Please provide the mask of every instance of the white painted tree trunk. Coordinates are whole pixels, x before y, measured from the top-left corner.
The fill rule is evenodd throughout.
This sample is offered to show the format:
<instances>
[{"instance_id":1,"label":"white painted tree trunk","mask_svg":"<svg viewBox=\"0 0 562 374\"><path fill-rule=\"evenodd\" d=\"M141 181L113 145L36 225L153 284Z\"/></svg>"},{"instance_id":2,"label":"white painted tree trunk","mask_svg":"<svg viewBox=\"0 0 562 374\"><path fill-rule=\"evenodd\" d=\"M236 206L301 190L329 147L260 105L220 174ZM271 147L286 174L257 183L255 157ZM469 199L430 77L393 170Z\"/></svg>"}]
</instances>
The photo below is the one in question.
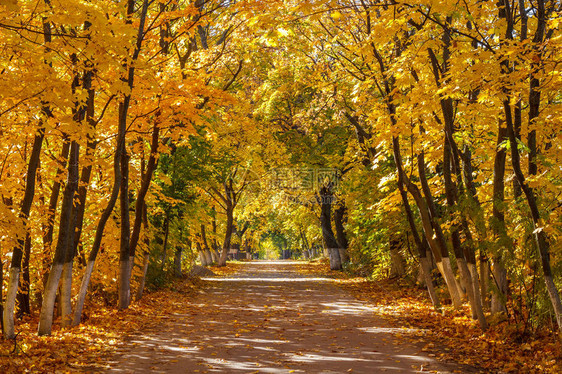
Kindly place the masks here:
<instances>
[{"instance_id":1,"label":"white painted tree trunk","mask_svg":"<svg viewBox=\"0 0 562 374\"><path fill-rule=\"evenodd\" d=\"M43 297L43 301L39 318L38 333L41 336L46 335L50 335L51 333L53 319L54 307L58 287L63 268L63 264L58 263L54 263L51 268L45 288Z\"/></svg>"},{"instance_id":2,"label":"white painted tree trunk","mask_svg":"<svg viewBox=\"0 0 562 374\"><path fill-rule=\"evenodd\" d=\"M213 260L211 252L209 249L205 249L204 251L207 263L207 265L212 265L214 261Z\"/></svg>"},{"instance_id":3,"label":"white painted tree trunk","mask_svg":"<svg viewBox=\"0 0 562 374\"><path fill-rule=\"evenodd\" d=\"M228 250L227 248L223 248L220 254L219 260L218 262L218 266L226 266L227 260Z\"/></svg>"},{"instance_id":4,"label":"white painted tree trunk","mask_svg":"<svg viewBox=\"0 0 562 374\"><path fill-rule=\"evenodd\" d=\"M118 309L125 309L129 307L130 303L130 284L131 270L129 258L128 256L126 260L120 260L119 284L119 288L118 292L119 294Z\"/></svg>"},{"instance_id":5,"label":"white painted tree trunk","mask_svg":"<svg viewBox=\"0 0 562 374\"><path fill-rule=\"evenodd\" d=\"M481 301L484 309L489 309L490 307L488 296L489 291L490 287L489 286L490 276L488 262L489 261L480 259L480 289Z\"/></svg>"},{"instance_id":6,"label":"white painted tree trunk","mask_svg":"<svg viewBox=\"0 0 562 374\"><path fill-rule=\"evenodd\" d=\"M462 263L466 264L462 258L461 259L457 259L457 265L459 272L459 277L455 277L455 279L460 298L463 300L467 299L467 282L464 275L463 274L460 270L461 266L459 265Z\"/></svg>"},{"instance_id":7,"label":"white painted tree trunk","mask_svg":"<svg viewBox=\"0 0 562 374\"><path fill-rule=\"evenodd\" d=\"M130 266L129 273L130 280L133 275L134 263L135 258L134 256L130 256L129 259L129 268ZM130 284L130 281L129 282Z\"/></svg>"},{"instance_id":8,"label":"white painted tree trunk","mask_svg":"<svg viewBox=\"0 0 562 374\"><path fill-rule=\"evenodd\" d=\"M472 287L474 294L475 303L477 318L480 324L480 326L483 331L487 330L488 326L484 313L480 291L480 284L476 264L468 264L468 267L470 274L472 282Z\"/></svg>"},{"instance_id":9,"label":"white painted tree trunk","mask_svg":"<svg viewBox=\"0 0 562 374\"><path fill-rule=\"evenodd\" d=\"M546 288L552 303L555 314L555 318L559 329L559 336L562 340L562 303L558 292L555 284L552 277L546 275L544 276Z\"/></svg>"},{"instance_id":10,"label":"white painted tree trunk","mask_svg":"<svg viewBox=\"0 0 562 374\"><path fill-rule=\"evenodd\" d=\"M210 250L210 252L213 263L218 263L219 257L215 251L216 250Z\"/></svg>"},{"instance_id":11,"label":"white painted tree trunk","mask_svg":"<svg viewBox=\"0 0 562 374\"><path fill-rule=\"evenodd\" d=\"M457 258L457 264L460 276L461 281L460 283L463 287L465 291L465 294L469 302L471 309L471 315L473 319L477 319L475 304L474 296L474 292L472 288L472 283L470 273L466 262L464 258Z\"/></svg>"},{"instance_id":12,"label":"white painted tree trunk","mask_svg":"<svg viewBox=\"0 0 562 374\"><path fill-rule=\"evenodd\" d=\"M4 335L6 339L11 339L15 338L15 331L14 314L16 298L19 284L19 278L20 268L11 268L9 272L9 281L7 290L6 299L4 304L3 313Z\"/></svg>"},{"instance_id":13,"label":"white painted tree trunk","mask_svg":"<svg viewBox=\"0 0 562 374\"><path fill-rule=\"evenodd\" d=\"M71 262L66 262L63 266L61 282L62 282L60 290L61 316L61 326L66 327L71 326L72 322L72 307L71 303L73 262L74 261L69 261Z\"/></svg>"},{"instance_id":14,"label":"white painted tree trunk","mask_svg":"<svg viewBox=\"0 0 562 374\"><path fill-rule=\"evenodd\" d=\"M444 279L452 301L453 307L456 309L460 309L462 305L462 301L459 292L450 261L449 257L444 257L441 262L437 262L437 267L440 271Z\"/></svg>"},{"instance_id":15,"label":"white painted tree trunk","mask_svg":"<svg viewBox=\"0 0 562 374\"><path fill-rule=\"evenodd\" d=\"M494 259L493 266L493 280L495 287L493 287L492 297L491 304L491 313L494 314L504 313L508 311L507 310L505 305L506 297L505 291L507 290L507 273L504 267L500 258Z\"/></svg>"},{"instance_id":16,"label":"white painted tree trunk","mask_svg":"<svg viewBox=\"0 0 562 374\"><path fill-rule=\"evenodd\" d=\"M472 318L478 320L481 328L483 331L487 329L488 325L484 315L481 303L479 292L479 284L477 274L472 273L468 265L464 259L457 259L461 275L464 280L467 287L466 289L468 298L470 305L472 314ZM472 270L476 273L476 266L473 264L471 264L473 268ZM476 275L476 277L472 276Z\"/></svg>"},{"instance_id":17,"label":"white painted tree trunk","mask_svg":"<svg viewBox=\"0 0 562 374\"><path fill-rule=\"evenodd\" d=\"M91 276L96 261L89 260L87 264L84 275L83 275L81 284L74 310L73 325L75 326L80 324L82 315L83 308L85 301L85 299Z\"/></svg>"},{"instance_id":18,"label":"white painted tree trunk","mask_svg":"<svg viewBox=\"0 0 562 374\"><path fill-rule=\"evenodd\" d=\"M437 295L434 288L431 276L431 267L429 258L425 257L420 258L420 273L425 283L433 305L436 311L441 311L441 305Z\"/></svg>"},{"instance_id":19,"label":"white painted tree trunk","mask_svg":"<svg viewBox=\"0 0 562 374\"><path fill-rule=\"evenodd\" d=\"M141 299L143 294L146 279L147 269L148 271L149 259L150 255L148 251L144 251L143 262L143 266L141 278L139 283L139 287L137 291L136 299L137 301Z\"/></svg>"},{"instance_id":20,"label":"white painted tree trunk","mask_svg":"<svg viewBox=\"0 0 562 374\"><path fill-rule=\"evenodd\" d=\"M206 266L208 265L206 256L204 255L203 251L200 251L199 254L199 258L202 266Z\"/></svg>"},{"instance_id":21,"label":"white painted tree trunk","mask_svg":"<svg viewBox=\"0 0 562 374\"><path fill-rule=\"evenodd\" d=\"M406 274L405 261L401 254L395 249L391 250L390 249L391 265L391 273L390 277L402 277Z\"/></svg>"}]
</instances>

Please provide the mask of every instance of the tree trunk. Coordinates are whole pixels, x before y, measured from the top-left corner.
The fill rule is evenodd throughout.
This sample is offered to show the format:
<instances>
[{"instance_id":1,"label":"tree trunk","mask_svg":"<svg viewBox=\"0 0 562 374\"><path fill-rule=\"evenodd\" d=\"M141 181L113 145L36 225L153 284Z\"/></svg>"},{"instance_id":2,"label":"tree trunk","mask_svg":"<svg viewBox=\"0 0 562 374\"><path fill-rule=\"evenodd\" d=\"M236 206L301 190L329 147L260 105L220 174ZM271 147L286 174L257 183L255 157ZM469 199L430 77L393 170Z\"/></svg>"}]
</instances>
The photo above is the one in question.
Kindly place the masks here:
<instances>
[{"instance_id":1,"label":"tree trunk","mask_svg":"<svg viewBox=\"0 0 562 374\"><path fill-rule=\"evenodd\" d=\"M4 268L4 264L0 259L0 278L2 281L0 281L0 295L3 295L3 279L4 274L3 272ZM5 331L4 328L4 319L0 317L0 325L2 334L3 336ZM3 316L3 312L4 306L0 301L0 316Z\"/></svg>"},{"instance_id":2,"label":"tree trunk","mask_svg":"<svg viewBox=\"0 0 562 374\"><path fill-rule=\"evenodd\" d=\"M72 293L73 262L75 255L75 249L74 244L78 245L77 238L78 216L80 208L81 209L80 205L74 206L75 195L78 191L79 185L79 145L73 141L71 147L69 162L69 171L71 167L75 176L75 184L73 190L69 235L67 246L65 253L60 290L61 322L61 327L69 327L72 323L72 303L71 305ZM76 156L73 155L73 146L76 146ZM77 121L81 121L80 117Z\"/></svg>"},{"instance_id":3,"label":"tree trunk","mask_svg":"<svg viewBox=\"0 0 562 374\"><path fill-rule=\"evenodd\" d=\"M181 246L176 246L176 249L174 259L174 275L178 278L182 276L182 251L183 251Z\"/></svg>"},{"instance_id":4,"label":"tree trunk","mask_svg":"<svg viewBox=\"0 0 562 374\"><path fill-rule=\"evenodd\" d=\"M474 253L473 249L463 248L460 239L461 224L457 223L452 225L451 241L457 261L461 278L464 284L470 305L473 319L478 319L482 330L486 330L488 326L483 313L480 297L476 297L479 288L474 289L474 283L467 263L468 259L464 252L466 251ZM458 199L458 190L456 184L453 182L451 169L456 169L457 173L459 172L458 167L458 160L453 153L454 144L451 143L452 139L449 126L452 119L446 118L446 122L443 163L443 174L444 178L447 203L452 212L456 211ZM447 108L447 111L452 111L452 103L447 99L442 99L442 107ZM466 240L464 246L472 246L471 240ZM467 227L465 227L465 235L471 235ZM449 218L452 222L455 217L451 214Z\"/></svg>"},{"instance_id":5,"label":"tree trunk","mask_svg":"<svg viewBox=\"0 0 562 374\"><path fill-rule=\"evenodd\" d=\"M391 278L396 277L402 277L406 274L405 263L404 259L400 253L399 254L400 242L397 240L389 240L389 251L391 259L391 265L390 276Z\"/></svg>"},{"instance_id":6,"label":"tree trunk","mask_svg":"<svg viewBox=\"0 0 562 374\"><path fill-rule=\"evenodd\" d=\"M338 208L334 210L334 224L336 231L336 240L338 244L338 247L342 264L344 263L348 263L350 259L348 252L349 243L348 242L344 227L346 208L345 204L341 203Z\"/></svg>"},{"instance_id":7,"label":"tree trunk","mask_svg":"<svg viewBox=\"0 0 562 374\"><path fill-rule=\"evenodd\" d=\"M141 299L143 294L144 289L146 280L146 276L148 268L150 255L149 257L149 251L145 250L143 253L143 261L142 274L140 279L138 288L136 298L137 301Z\"/></svg>"},{"instance_id":8,"label":"tree trunk","mask_svg":"<svg viewBox=\"0 0 562 374\"><path fill-rule=\"evenodd\" d=\"M17 296L19 312L20 315L30 315L31 311L30 306L30 283L29 262L31 251L31 237L28 231L26 234L24 249L25 248L23 256L22 269L22 281L20 285L18 294Z\"/></svg>"},{"instance_id":9,"label":"tree trunk","mask_svg":"<svg viewBox=\"0 0 562 374\"><path fill-rule=\"evenodd\" d=\"M230 250L232 233L233 233L234 225L233 214L234 208L230 202L228 202L226 211L227 219L226 227L225 236L224 242L221 254L219 259L218 266L225 266L226 264L228 252Z\"/></svg>"},{"instance_id":10,"label":"tree trunk","mask_svg":"<svg viewBox=\"0 0 562 374\"><path fill-rule=\"evenodd\" d=\"M478 318L482 330L487 330L487 323L484 316L478 287L474 287L475 282L478 286L477 272L470 272L467 262L475 266L474 248L472 244L471 234L465 219L461 219L461 223L454 223L456 218L453 214L457 213L459 196L459 189L462 189L462 174L460 166L460 153L453 137L455 129L455 112L452 98L440 94L440 104L444 127L445 140L444 140L443 173L447 203L450 209L449 218L452 223L452 231L451 236L452 244L459 268L461 277L464 281L470 304L473 318ZM451 38L449 27L443 27L442 42L443 46L442 61L438 59L430 47L428 51L437 88L448 82L448 78ZM466 175L471 183L472 173L470 161L465 161ZM460 230L464 230L466 238L463 249L460 238ZM452 172L456 173L458 186L452 179ZM445 20L446 26L451 23L452 19L449 15ZM476 282L472 278L476 276Z\"/></svg>"},{"instance_id":11,"label":"tree trunk","mask_svg":"<svg viewBox=\"0 0 562 374\"><path fill-rule=\"evenodd\" d=\"M147 207L146 202L144 202L142 208L143 221L144 229L145 234L144 235L145 248L143 252L143 261L142 272L136 296L137 301L141 299L142 297L146 280L146 276L148 268L150 256L150 246L149 229L149 225L147 213Z\"/></svg>"},{"instance_id":12,"label":"tree trunk","mask_svg":"<svg viewBox=\"0 0 562 374\"><path fill-rule=\"evenodd\" d=\"M431 274L431 266L430 259L426 256L420 258L420 268L425 283L428 290L429 295L435 310L439 312L441 309L441 305L438 297L435 291Z\"/></svg>"},{"instance_id":13,"label":"tree trunk","mask_svg":"<svg viewBox=\"0 0 562 374\"><path fill-rule=\"evenodd\" d=\"M201 264L201 266L207 266L207 260L203 253L203 252L200 251L198 252L199 256L199 260Z\"/></svg>"},{"instance_id":14,"label":"tree trunk","mask_svg":"<svg viewBox=\"0 0 562 374\"><path fill-rule=\"evenodd\" d=\"M9 274L8 286L6 296L3 312L4 334L7 339L12 339L15 337L14 318L14 313L16 297L19 283L19 277L25 242L25 238L17 239L17 243L12 252L12 259ZM19 216L25 225L26 233L29 229L26 223L30 212L35 192L36 174L39 165L41 150L45 132L42 123L36 135L35 135L26 175L26 185ZM44 108L44 112L48 114L48 109Z\"/></svg>"},{"instance_id":15,"label":"tree trunk","mask_svg":"<svg viewBox=\"0 0 562 374\"><path fill-rule=\"evenodd\" d=\"M331 211L332 201L334 197L330 189L332 188L325 186L321 188L320 193L321 213L320 218L321 228L325 246L328 252L330 263L330 270L342 270L342 265L339 250L339 245L334 235L331 224Z\"/></svg>"},{"instance_id":16,"label":"tree trunk","mask_svg":"<svg viewBox=\"0 0 562 374\"><path fill-rule=\"evenodd\" d=\"M506 117L507 129L511 147L512 165L514 172L525 197L530 210L533 223L534 235L541 260L544 280L549 297L555 313L557 323L560 333L562 333L562 303L558 291L554 282L550 262L550 256L549 252L550 248L549 240L543 228L544 223L542 223L534 189L528 185L521 168L521 163L518 145L513 125L510 103L509 99L504 100L504 109Z\"/></svg>"},{"instance_id":17,"label":"tree trunk","mask_svg":"<svg viewBox=\"0 0 562 374\"><path fill-rule=\"evenodd\" d=\"M478 277L476 270L476 262L472 236L465 218L462 216L460 224L456 224L452 234L452 243L460 270L461 276L465 281L465 285L472 312L473 319L478 319L481 329L485 330L489 327L485 318L481 301ZM460 167L460 158L458 148L455 143L453 135L454 130L453 121L451 114L445 115L445 132L446 136L444 150L444 172L445 186L447 198L447 203L452 211L456 211L458 207L459 191L457 186L451 177L451 168L457 176L458 183L462 185L462 177ZM442 99L443 112L452 113L453 109L452 101L449 99ZM469 182L472 182L471 176L472 172L470 165L470 159L465 161L466 172ZM460 235L462 229L465 235L465 241L464 246L461 244ZM450 219L455 218L451 215Z\"/></svg>"},{"instance_id":18,"label":"tree trunk","mask_svg":"<svg viewBox=\"0 0 562 374\"><path fill-rule=\"evenodd\" d=\"M436 311L441 311L441 306L440 301L435 291L433 281L431 275L431 262L427 255L430 250L429 245L425 237L421 240L415 222L414 216L405 190L403 178L399 177L398 180L398 185L409 226L418 252L418 256L420 263L420 269L433 305Z\"/></svg>"},{"instance_id":19,"label":"tree trunk","mask_svg":"<svg viewBox=\"0 0 562 374\"><path fill-rule=\"evenodd\" d=\"M162 247L161 262L161 271L164 271L165 267L167 254L166 254L168 242L169 232L169 223L170 219L168 215L168 213L166 213L166 215L164 225L164 239Z\"/></svg>"},{"instance_id":20,"label":"tree trunk","mask_svg":"<svg viewBox=\"0 0 562 374\"><path fill-rule=\"evenodd\" d=\"M61 210L59 232L53 262L45 288L43 301L39 318L38 335L50 335L52 327L53 316L55 300L58 287L63 268L68 258L68 253L71 249L72 243L74 236L73 204L74 196L77 190L79 175L78 170L79 146L77 142L73 141L71 145L68 167L67 183L64 190ZM68 318L70 297L67 292L61 295L61 301L63 308L63 319Z\"/></svg>"},{"instance_id":21,"label":"tree trunk","mask_svg":"<svg viewBox=\"0 0 562 374\"><path fill-rule=\"evenodd\" d=\"M491 312L494 314L506 312L507 278L507 273L503 263L502 251L512 249L512 244L507 232L503 210L504 199L505 181L506 148L501 145L507 137L507 128L500 122L498 126L498 133L494 163L493 180L493 200L491 226L493 232L496 240L496 249L493 254L492 261L493 278L495 285L492 290Z\"/></svg>"},{"instance_id":22,"label":"tree trunk","mask_svg":"<svg viewBox=\"0 0 562 374\"><path fill-rule=\"evenodd\" d=\"M490 300L488 297L490 290L490 270L488 260L481 252L479 259L480 279L480 289L481 297L483 308L489 310L491 306L490 304Z\"/></svg>"},{"instance_id":23,"label":"tree trunk","mask_svg":"<svg viewBox=\"0 0 562 374\"><path fill-rule=\"evenodd\" d=\"M201 224L200 228L201 232L201 238L203 246L203 249L207 257L208 265L212 265L212 264L217 262L217 259L213 256L213 252L210 250L207 239L205 225Z\"/></svg>"},{"instance_id":24,"label":"tree trunk","mask_svg":"<svg viewBox=\"0 0 562 374\"><path fill-rule=\"evenodd\" d=\"M49 262L52 256L52 248L55 220L56 210L60 193L61 184L60 182L67 168L67 164L70 148L70 142L67 136L65 134L63 141L59 164L56 172L55 177L51 191L46 217L46 222L43 228L43 259L42 263L43 287L46 284L49 271L50 264Z\"/></svg>"},{"instance_id":25,"label":"tree trunk","mask_svg":"<svg viewBox=\"0 0 562 374\"><path fill-rule=\"evenodd\" d=\"M76 211L75 216L76 225L72 247L72 251L76 256L78 253L78 249L82 247L80 243L83 226L88 188L90 182L93 165L89 162L94 155L97 143L90 132L89 132L84 159L89 163L83 167L81 173L80 182L78 188L78 200L75 207ZM91 88L93 75L93 70L87 70L84 72L83 85L83 89L87 90L88 94L88 98L86 102L86 107L82 109L78 119L81 121L82 117L85 113L86 122L89 127L89 131L94 131L98 122L94 119L95 105L95 90ZM85 263L83 250L80 255L81 263ZM91 63L88 62L87 65L91 68Z\"/></svg>"},{"instance_id":26,"label":"tree trunk","mask_svg":"<svg viewBox=\"0 0 562 374\"><path fill-rule=\"evenodd\" d=\"M118 308L122 310L128 308L130 301L130 277L131 273L130 258L130 228L129 195L129 157L125 148L122 150L121 169L120 194L120 210L121 216L120 239L119 279L118 280Z\"/></svg>"},{"instance_id":27,"label":"tree trunk","mask_svg":"<svg viewBox=\"0 0 562 374\"><path fill-rule=\"evenodd\" d=\"M159 119L157 118L153 127L151 145L151 152L147 164L145 172L142 176L141 185L136 198L135 207L135 217L132 231L130 239L129 258L131 268L133 267L134 263L136 249L140 235L143 218L143 207L145 204L145 198L150 186L154 170L157 168L157 161L159 137L159 128L158 123ZM157 117L161 114L157 113Z\"/></svg>"},{"instance_id":28,"label":"tree trunk","mask_svg":"<svg viewBox=\"0 0 562 374\"><path fill-rule=\"evenodd\" d=\"M213 248L209 250L212 260L212 261L214 264L218 263L220 255L219 254L216 250L216 249Z\"/></svg>"},{"instance_id":29,"label":"tree trunk","mask_svg":"<svg viewBox=\"0 0 562 374\"><path fill-rule=\"evenodd\" d=\"M130 281L132 269L130 263L130 235L129 188L128 184L129 174L129 157L126 150L126 132L128 112L131 100L131 93L124 94L123 100L119 106L119 129L124 128L123 135L122 150L120 192L121 223L120 244L120 256L119 269L118 292L119 299L118 304L118 309L127 309L130 303ZM144 38L145 26L146 18L149 4L148 0L143 0L141 10L139 17L139 23L134 51L130 59L132 61L124 64L127 70L127 75L120 79L127 84L128 88L132 91L134 87L135 67L134 63L138 58ZM135 10L135 1L127 0L127 16L132 16Z\"/></svg>"},{"instance_id":30,"label":"tree trunk","mask_svg":"<svg viewBox=\"0 0 562 374\"><path fill-rule=\"evenodd\" d=\"M107 205L103 211L98 222L95 233L94 242L90 251L84 274L82 278L81 284L74 310L73 325L78 325L81 321L83 308L92 273L102 241L105 227L113 211L119 196L121 176L121 162L123 146L122 145L125 141L126 126L120 122L118 129L117 140L115 146L115 152L113 160L113 167L114 179L110 198Z\"/></svg>"},{"instance_id":31,"label":"tree trunk","mask_svg":"<svg viewBox=\"0 0 562 374\"><path fill-rule=\"evenodd\" d=\"M206 266L205 267L209 265L209 260L204 251L202 247L200 242L196 240L196 244L198 255L199 253L199 258L202 266Z\"/></svg>"},{"instance_id":32,"label":"tree trunk","mask_svg":"<svg viewBox=\"0 0 562 374\"><path fill-rule=\"evenodd\" d=\"M219 246L217 240L217 232L216 215L216 211L214 205L212 208L212 230L213 234L212 243L212 254L214 255L215 259L215 263L219 264L220 257Z\"/></svg>"},{"instance_id":33,"label":"tree trunk","mask_svg":"<svg viewBox=\"0 0 562 374\"><path fill-rule=\"evenodd\" d=\"M113 171L114 173L114 180L111 193L110 198L106 207L103 211L97 225L93 244L90 252L81 284L74 311L73 325L78 325L81 321L83 308L92 273L102 241L106 224L110 217L116 204L119 195L121 175L121 170L120 165L122 148L120 143L124 142L124 128L119 128L118 136L115 148Z\"/></svg>"},{"instance_id":34,"label":"tree trunk","mask_svg":"<svg viewBox=\"0 0 562 374\"><path fill-rule=\"evenodd\" d=\"M71 259L64 262L61 278L61 285L59 289L60 295L59 301L61 308L61 326L66 327L71 326L72 322L72 308L71 301L73 266L73 260ZM70 246L69 251L72 250Z\"/></svg>"},{"instance_id":35,"label":"tree trunk","mask_svg":"<svg viewBox=\"0 0 562 374\"><path fill-rule=\"evenodd\" d=\"M422 152L418 157L418 172L422 188L425 198L425 205L427 208L427 213L425 213L431 227L431 231L426 231L424 226L425 237L432 248L432 242L435 247L433 251L437 262L437 266L444 278L455 309L459 309L462 305L460 291L452 268L446 243L440 224L437 220L438 215L430 188L426 178L425 169L424 153ZM435 240L429 238L428 233L435 233ZM438 253L440 257L436 255ZM441 257L441 263L439 260Z\"/></svg>"}]
</instances>

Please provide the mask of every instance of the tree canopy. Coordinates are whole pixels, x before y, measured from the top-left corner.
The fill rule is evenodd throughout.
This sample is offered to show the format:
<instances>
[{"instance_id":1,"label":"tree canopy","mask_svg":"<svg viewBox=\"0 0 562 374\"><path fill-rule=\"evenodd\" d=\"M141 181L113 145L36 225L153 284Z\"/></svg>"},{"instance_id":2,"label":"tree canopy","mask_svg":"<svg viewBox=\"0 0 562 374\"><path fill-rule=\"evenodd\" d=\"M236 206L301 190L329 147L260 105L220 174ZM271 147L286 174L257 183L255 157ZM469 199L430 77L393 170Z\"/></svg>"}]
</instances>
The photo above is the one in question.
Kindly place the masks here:
<instances>
[{"instance_id":1,"label":"tree canopy","mask_svg":"<svg viewBox=\"0 0 562 374\"><path fill-rule=\"evenodd\" d=\"M215 0L39 1L13 0L0 3L0 253L4 336L15 336L15 315L40 311L39 335L50 334L57 292L63 327L80 323L88 290L106 293L119 309L127 309L134 298L140 298L146 283L157 284L172 273L179 275L197 260L204 265L267 255L299 258L328 257L332 268L374 277L400 277L425 283L436 310L450 304L458 310L466 298L471 316L486 331L491 315L504 314L522 323L522 330L535 330L553 321L562 332L561 166L562 162L561 37L562 4L556 1L448 1L324 0L307 1Z\"/></svg>"}]
</instances>

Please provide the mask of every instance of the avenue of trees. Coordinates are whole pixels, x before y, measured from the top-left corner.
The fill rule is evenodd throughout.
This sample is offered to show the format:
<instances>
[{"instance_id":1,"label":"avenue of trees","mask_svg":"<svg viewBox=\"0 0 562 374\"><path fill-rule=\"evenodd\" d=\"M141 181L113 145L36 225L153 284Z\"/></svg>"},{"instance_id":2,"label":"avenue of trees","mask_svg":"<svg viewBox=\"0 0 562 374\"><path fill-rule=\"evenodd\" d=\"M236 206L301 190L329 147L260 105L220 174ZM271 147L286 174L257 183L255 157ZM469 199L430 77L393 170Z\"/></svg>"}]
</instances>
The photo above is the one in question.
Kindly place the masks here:
<instances>
[{"instance_id":1,"label":"avenue of trees","mask_svg":"<svg viewBox=\"0 0 562 374\"><path fill-rule=\"evenodd\" d=\"M435 308L470 306L470 315L486 331L491 315L503 315L530 331L547 325L562 332L562 249L559 238L562 231L562 142L561 117L562 5L557 1L527 0L461 1L311 0L307 1L217 0L35 1L11 0L0 3L0 268L3 335L14 338L19 316L39 314L38 334L50 335L55 316L63 327L80 324L91 292L103 294L120 309L127 309L149 283L165 282L167 274L181 275L195 259L203 265L224 265L233 247L248 257L268 246L278 248L282 257L328 257L331 268L374 277L404 277L424 285Z\"/></svg>"}]
</instances>

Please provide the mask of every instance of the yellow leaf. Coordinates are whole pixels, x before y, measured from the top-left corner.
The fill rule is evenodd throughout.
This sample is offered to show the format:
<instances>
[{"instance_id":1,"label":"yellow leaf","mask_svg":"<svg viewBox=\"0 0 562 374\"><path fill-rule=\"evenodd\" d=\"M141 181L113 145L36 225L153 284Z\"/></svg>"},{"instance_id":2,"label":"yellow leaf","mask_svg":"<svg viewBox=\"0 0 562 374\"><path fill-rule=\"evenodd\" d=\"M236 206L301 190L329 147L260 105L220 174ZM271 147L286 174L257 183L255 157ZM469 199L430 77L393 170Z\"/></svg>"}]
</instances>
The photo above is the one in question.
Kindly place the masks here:
<instances>
[{"instance_id":1,"label":"yellow leaf","mask_svg":"<svg viewBox=\"0 0 562 374\"><path fill-rule=\"evenodd\" d=\"M340 20L338 19L342 18L342 13L338 11L335 11L331 13L331 17L336 20Z\"/></svg>"}]
</instances>

